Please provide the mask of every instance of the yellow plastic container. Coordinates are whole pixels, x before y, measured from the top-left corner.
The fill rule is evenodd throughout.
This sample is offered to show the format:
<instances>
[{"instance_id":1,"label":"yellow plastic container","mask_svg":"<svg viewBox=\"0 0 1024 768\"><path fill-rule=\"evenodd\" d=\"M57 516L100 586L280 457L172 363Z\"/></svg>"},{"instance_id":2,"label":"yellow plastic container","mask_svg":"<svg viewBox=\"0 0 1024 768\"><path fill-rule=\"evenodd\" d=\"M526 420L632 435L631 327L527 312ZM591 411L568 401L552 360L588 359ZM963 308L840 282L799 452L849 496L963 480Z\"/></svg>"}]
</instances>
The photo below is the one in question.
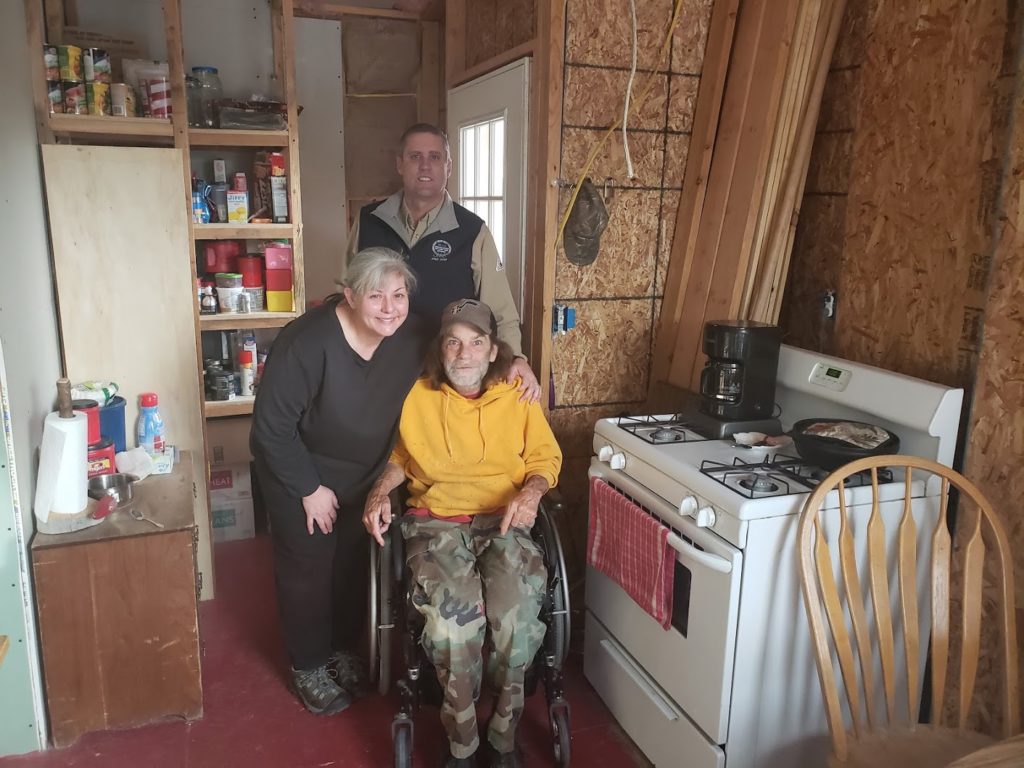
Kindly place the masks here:
<instances>
[{"instance_id":1,"label":"yellow plastic container","mask_svg":"<svg viewBox=\"0 0 1024 768\"><path fill-rule=\"evenodd\" d=\"M276 312L289 312L293 310L292 292L288 291L266 291L266 305L267 311Z\"/></svg>"}]
</instances>

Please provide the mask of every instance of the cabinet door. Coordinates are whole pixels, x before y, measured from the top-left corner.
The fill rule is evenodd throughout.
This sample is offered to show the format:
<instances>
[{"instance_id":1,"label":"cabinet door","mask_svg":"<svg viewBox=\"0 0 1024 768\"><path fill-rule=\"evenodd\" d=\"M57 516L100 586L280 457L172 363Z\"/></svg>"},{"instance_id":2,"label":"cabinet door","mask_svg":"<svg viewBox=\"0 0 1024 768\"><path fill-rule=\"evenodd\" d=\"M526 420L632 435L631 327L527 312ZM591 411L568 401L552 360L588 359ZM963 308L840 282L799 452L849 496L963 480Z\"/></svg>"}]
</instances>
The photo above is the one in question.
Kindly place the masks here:
<instances>
[{"instance_id":1,"label":"cabinet door","mask_svg":"<svg viewBox=\"0 0 1024 768\"><path fill-rule=\"evenodd\" d=\"M67 374L73 382L91 379L116 381L127 402L128 445L133 445L140 392L157 392L168 442L205 457L194 310L195 294L190 260L194 258L189 237L182 151L176 149L46 145L42 149L64 357ZM198 492L195 503L196 522L200 533L198 559L204 585L203 598L212 597L211 537L206 492ZM196 489L205 489L205 460L194 462Z\"/></svg>"}]
</instances>

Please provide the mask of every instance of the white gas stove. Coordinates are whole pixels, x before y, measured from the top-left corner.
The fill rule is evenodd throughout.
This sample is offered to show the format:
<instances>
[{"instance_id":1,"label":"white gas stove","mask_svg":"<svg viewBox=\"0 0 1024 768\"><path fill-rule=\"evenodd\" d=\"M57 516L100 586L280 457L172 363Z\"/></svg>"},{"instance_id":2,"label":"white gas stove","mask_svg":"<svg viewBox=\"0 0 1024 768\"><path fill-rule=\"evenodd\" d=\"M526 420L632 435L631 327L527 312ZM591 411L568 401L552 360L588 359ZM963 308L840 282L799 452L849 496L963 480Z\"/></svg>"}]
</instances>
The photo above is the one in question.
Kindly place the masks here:
<instances>
[{"instance_id":1,"label":"white gas stove","mask_svg":"<svg viewBox=\"0 0 1024 768\"><path fill-rule=\"evenodd\" d=\"M607 482L669 528L669 543L676 551L672 626L665 631L610 578L588 567L585 672L622 725L657 767L755 768L824 765L828 736L796 569L796 520L811 491L828 473L801 460L793 447L746 449L728 440L705 440L675 414L604 419L596 424L591 475ZM785 427L803 418L844 418L885 426L901 438L902 452L952 464L963 391L783 345L780 355L776 395ZM883 519L899 517L906 488L901 473L880 476ZM937 515L938 484L912 484L913 509L922 524ZM847 484L847 505L869 503L871 487L856 487L856 481ZM927 637L928 606L922 606L922 627ZM831 493L825 506L838 506L837 492Z\"/></svg>"}]
</instances>

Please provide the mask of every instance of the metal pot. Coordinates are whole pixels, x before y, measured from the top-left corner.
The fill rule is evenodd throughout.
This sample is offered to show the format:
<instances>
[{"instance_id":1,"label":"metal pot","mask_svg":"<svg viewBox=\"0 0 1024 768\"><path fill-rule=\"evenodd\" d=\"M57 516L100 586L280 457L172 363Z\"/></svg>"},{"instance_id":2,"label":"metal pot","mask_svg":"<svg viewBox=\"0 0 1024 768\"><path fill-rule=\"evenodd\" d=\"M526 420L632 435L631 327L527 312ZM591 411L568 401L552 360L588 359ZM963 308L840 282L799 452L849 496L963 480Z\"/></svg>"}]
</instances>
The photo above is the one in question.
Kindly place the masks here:
<instances>
[{"instance_id":1,"label":"metal pot","mask_svg":"<svg viewBox=\"0 0 1024 768\"><path fill-rule=\"evenodd\" d=\"M816 418L801 420L795 423L790 433L793 439L795 449L803 460L827 470L834 470L848 463L865 457L898 453L900 444L899 437L888 430L876 425L843 419ZM814 434L812 429L813 425L834 425L847 424L853 427L864 427L884 433L884 439L873 447L863 447L846 440Z\"/></svg>"},{"instance_id":2,"label":"metal pot","mask_svg":"<svg viewBox=\"0 0 1024 768\"><path fill-rule=\"evenodd\" d=\"M95 499L102 499L106 496L112 497L118 507L132 500L134 483L138 478L134 475L119 473L100 475L88 479L88 495Z\"/></svg>"}]
</instances>

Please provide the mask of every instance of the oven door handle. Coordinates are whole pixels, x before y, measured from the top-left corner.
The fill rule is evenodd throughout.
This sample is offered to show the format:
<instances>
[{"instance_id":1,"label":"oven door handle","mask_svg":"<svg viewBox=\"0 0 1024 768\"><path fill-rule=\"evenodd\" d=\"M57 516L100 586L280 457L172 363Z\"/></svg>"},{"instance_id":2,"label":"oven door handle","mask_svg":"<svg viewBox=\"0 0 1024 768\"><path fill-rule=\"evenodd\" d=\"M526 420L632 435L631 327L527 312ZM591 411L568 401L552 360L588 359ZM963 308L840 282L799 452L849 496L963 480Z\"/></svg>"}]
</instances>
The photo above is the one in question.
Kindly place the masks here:
<instances>
[{"instance_id":1,"label":"oven door handle","mask_svg":"<svg viewBox=\"0 0 1024 768\"><path fill-rule=\"evenodd\" d=\"M696 547L672 531L670 527L660 518L654 518L665 527L669 528L668 543L678 554L692 563L696 563L719 573L728 574L732 572L733 566L732 561L718 555L701 550ZM644 488L627 476L620 473L611 478L602 471L592 467L591 475L607 482L614 487L621 486L621 490L627 495L649 506L668 506L666 502L655 497L653 493Z\"/></svg>"},{"instance_id":2,"label":"oven door handle","mask_svg":"<svg viewBox=\"0 0 1024 768\"><path fill-rule=\"evenodd\" d=\"M704 566L717 572L726 574L731 573L733 567L732 562L721 557L698 549L681 537L670 531L668 535L667 542L675 551L685 558L699 563Z\"/></svg>"}]
</instances>

